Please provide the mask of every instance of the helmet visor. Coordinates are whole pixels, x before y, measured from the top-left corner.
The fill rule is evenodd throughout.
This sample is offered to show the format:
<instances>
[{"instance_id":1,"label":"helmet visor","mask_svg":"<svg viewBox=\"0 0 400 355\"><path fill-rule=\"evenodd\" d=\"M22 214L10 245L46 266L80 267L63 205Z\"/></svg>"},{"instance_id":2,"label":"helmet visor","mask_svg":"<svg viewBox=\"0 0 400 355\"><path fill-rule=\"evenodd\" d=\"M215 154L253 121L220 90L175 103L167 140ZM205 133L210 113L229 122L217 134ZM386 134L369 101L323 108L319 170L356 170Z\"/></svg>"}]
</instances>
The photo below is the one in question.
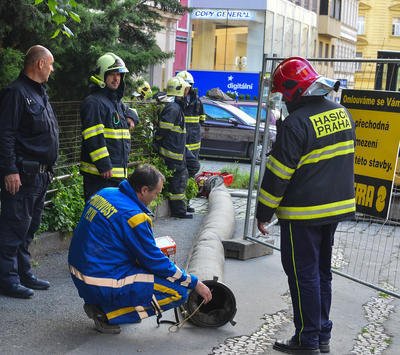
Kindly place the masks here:
<instances>
[{"instance_id":1,"label":"helmet visor","mask_svg":"<svg viewBox=\"0 0 400 355\"><path fill-rule=\"evenodd\" d=\"M333 90L337 92L340 86L340 81L336 80L334 80L324 77L321 76L315 81L306 89L302 95L303 96L323 96L327 94Z\"/></svg>"}]
</instances>

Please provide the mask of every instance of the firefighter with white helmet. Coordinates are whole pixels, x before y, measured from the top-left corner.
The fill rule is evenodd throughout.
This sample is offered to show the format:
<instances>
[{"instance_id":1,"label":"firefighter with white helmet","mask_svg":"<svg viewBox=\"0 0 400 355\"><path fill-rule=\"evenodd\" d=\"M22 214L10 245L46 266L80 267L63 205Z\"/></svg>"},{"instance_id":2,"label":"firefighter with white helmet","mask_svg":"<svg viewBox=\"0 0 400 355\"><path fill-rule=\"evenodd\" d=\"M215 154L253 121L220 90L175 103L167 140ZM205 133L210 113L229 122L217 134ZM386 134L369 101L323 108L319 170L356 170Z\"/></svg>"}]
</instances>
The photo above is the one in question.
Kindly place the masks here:
<instances>
[{"instance_id":1,"label":"firefighter with white helmet","mask_svg":"<svg viewBox=\"0 0 400 355\"><path fill-rule=\"evenodd\" d=\"M135 98L142 101L148 99L152 97L152 92L150 84L145 80L141 79L138 79L134 84L135 90L134 88L133 95L132 93L134 99Z\"/></svg>"},{"instance_id":2,"label":"firefighter with white helmet","mask_svg":"<svg viewBox=\"0 0 400 355\"><path fill-rule=\"evenodd\" d=\"M188 172L186 164L185 155L186 134L184 112L183 114L184 102L184 97L187 95L190 85L180 77L173 77L167 81L167 94L169 101L165 105L159 116L159 124L156 130L154 144L157 150L164 160L168 168L173 171L173 175L168 179L169 195L169 200L171 216L178 218L193 218L192 214L187 213L185 191L188 178Z\"/></svg>"},{"instance_id":3,"label":"firefighter with white helmet","mask_svg":"<svg viewBox=\"0 0 400 355\"><path fill-rule=\"evenodd\" d=\"M83 101L81 107L82 139L80 171L83 176L84 184L84 196L86 201L102 187L117 186L127 175L128 159L131 143L130 129L132 129L137 121L137 114L121 101L124 91L124 76L128 71L123 60L113 53L109 52L98 58L95 71L90 78L91 86L91 92Z\"/></svg>"},{"instance_id":4,"label":"firefighter with white helmet","mask_svg":"<svg viewBox=\"0 0 400 355\"><path fill-rule=\"evenodd\" d=\"M339 88L339 82L321 76L306 59L299 57L291 57L281 62L274 71L272 77L272 93L281 95L290 113L282 123L267 161L259 196L256 215L260 232L267 233L264 224L272 219L273 213L279 218L281 233L281 256L282 264L288 280L292 301L295 331L292 339L275 342L274 349L282 352L294 354L310 354L329 353L332 323L329 317L332 296L331 285L332 275L331 268L332 248L336 227L340 221L353 218L355 214L354 163L355 125L349 112L341 105L325 97L330 92Z\"/></svg>"},{"instance_id":5,"label":"firefighter with white helmet","mask_svg":"<svg viewBox=\"0 0 400 355\"><path fill-rule=\"evenodd\" d=\"M187 71L180 71L176 76L183 78L186 82L190 84L190 88L189 93L186 98L186 102L184 110L186 130L187 130L186 137L186 146L187 150L186 155L186 161L189 174L189 177L194 177L200 168L199 157L199 153L201 145L201 123L203 123L205 119L204 109L202 103L193 87L194 81L192 74ZM188 207L189 211L193 212L192 208Z\"/></svg>"}]
</instances>

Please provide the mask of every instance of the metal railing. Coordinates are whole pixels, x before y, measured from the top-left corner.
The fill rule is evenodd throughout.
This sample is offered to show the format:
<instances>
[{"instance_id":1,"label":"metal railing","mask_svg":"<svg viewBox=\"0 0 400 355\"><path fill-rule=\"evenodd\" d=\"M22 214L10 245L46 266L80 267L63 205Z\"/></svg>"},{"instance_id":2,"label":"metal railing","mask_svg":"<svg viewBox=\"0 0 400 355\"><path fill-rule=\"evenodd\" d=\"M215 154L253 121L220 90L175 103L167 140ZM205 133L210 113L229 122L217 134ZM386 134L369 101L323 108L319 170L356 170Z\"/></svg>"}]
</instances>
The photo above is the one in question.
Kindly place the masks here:
<instances>
[{"instance_id":1,"label":"metal railing","mask_svg":"<svg viewBox=\"0 0 400 355\"><path fill-rule=\"evenodd\" d=\"M357 213L355 220L340 223L335 234L335 241L332 264L333 272L344 277L386 293L400 299L400 186L394 186L388 218L379 218ZM350 89L365 90L400 90L400 59L341 59L311 58L309 60L321 75L335 79L341 79L341 83ZM258 234L255 221L256 200L251 197L253 192L253 181L250 180L243 238L266 245L280 251L280 235L278 225L271 226L269 237L272 241L266 239ZM268 94L269 78L274 69L284 58L269 58L265 56L263 62L263 67L260 76L260 92ZM262 143L263 149L261 162L259 168L259 183L257 191L257 197L259 191L265 167L267 141L269 135L264 135L264 141L260 142L258 133L260 118L258 116L255 137L255 141ZM259 95L259 108L263 102L268 102L268 95ZM251 176L253 176L256 169L256 160L254 155L251 168ZM340 100L341 90L330 97L334 100Z\"/></svg>"}]
</instances>

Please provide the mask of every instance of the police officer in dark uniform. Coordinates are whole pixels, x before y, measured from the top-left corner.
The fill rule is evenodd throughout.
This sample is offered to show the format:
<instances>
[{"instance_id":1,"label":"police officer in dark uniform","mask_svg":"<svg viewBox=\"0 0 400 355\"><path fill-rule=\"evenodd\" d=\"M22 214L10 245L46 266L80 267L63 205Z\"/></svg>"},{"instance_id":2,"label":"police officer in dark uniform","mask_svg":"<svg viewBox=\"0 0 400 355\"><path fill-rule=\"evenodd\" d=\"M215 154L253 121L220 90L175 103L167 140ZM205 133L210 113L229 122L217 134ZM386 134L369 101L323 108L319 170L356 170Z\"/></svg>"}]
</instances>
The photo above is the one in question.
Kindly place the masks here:
<instances>
[{"instance_id":1,"label":"police officer in dark uniform","mask_svg":"<svg viewBox=\"0 0 400 355\"><path fill-rule=\"evenodd\" d=\"M136 111L127 107L121 100L124 92L124 74L129 72L121 58L112 53L106 53L97 60L97 68L95 74L90 77L92 93L82 102L81 109L82 133L82 142L80 172L83 176L84 188L84 195L86 202L97 191L105 187L116 187L123 179L127 177L128 159L131 143L131 137L130 132L138 121Z\"/></svg>"},{"instance_id":2,"label":"police officer in dark uniform","mask_svg":"<svg viewBox=\"0 0 400 355\"><path fill-rule=\"evenodd\" d=\"M191 218L194 216L187 211L185 191L188 178L188 172L185 159L185 151L186 137L185 120L183 112L184 104L184 97L187 93L190 85L179 77L172 77L167 84L167 100L163 100L164 102L169 101L165 105L159 116L159 123L155 133L154 144L158 152L164 160L167 166L174 174L168 179L169 199L169 203L171 211L171 216L178 218Z\"/></svg>"},{"instance_id":3,"label":"police officer in dark uniform","mask_svg":"<svg viewBox=\"0 0 400 355\"><path fill-rule=\"evenodd\" d=\"M44 290L49 288L49 282L39 279L32 273L30 259L29 246L33 239L35 233L39 227L46 191L52 175L52 169L57 159L59 144L58 135L59 131L57 121L51 106L44 86L53 70L54 57L47 48L36 44L28 50L25 57L24 68L17 79L12 83L1 93L0 110L0 146L1 200L0 229L0 292L8 296L19 298L29 298L34 294L33 290Z\"/></svg>"},{"instance_id":4,"label":"police officer in dark uniform","mask_svg":"<svg viewBox=\"0 0 400 355\"><path fill-rule=\"evenodd\" d=\"M315 354L329 352L332 324L329 317L332 297L331 284L332 277L331 266L332 250L334 235L338 222L353 218L355 213L354 162L355 126L350 114L343 106L328 99L324 95L339 88L339 82L328 79L319 75L306 59L292 56L279 64L272 76L272 93L280 93L290 113L283 122L267 161L257 207L258 228L263 234L267 233L264 223L270 221L274 213L279 218L281 233L281 258L283 267L287 276L292 300L295 330L294 336L290 339L275 342L274 349L282 352L296 354Z\"/></svg>"}]
</instances>

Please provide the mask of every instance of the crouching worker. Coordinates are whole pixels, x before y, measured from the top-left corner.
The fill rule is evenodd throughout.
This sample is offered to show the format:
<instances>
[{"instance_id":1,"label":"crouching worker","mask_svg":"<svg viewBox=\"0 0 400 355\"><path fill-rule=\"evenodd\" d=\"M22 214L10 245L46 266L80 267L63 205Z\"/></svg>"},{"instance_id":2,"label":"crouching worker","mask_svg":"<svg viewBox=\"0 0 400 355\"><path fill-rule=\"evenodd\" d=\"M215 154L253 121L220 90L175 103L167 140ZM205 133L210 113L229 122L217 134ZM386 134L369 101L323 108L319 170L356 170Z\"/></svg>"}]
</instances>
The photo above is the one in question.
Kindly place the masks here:
<instances>
[{"instance_id":1,"label":"crouching worker","mask_svg":"<svg viewBox=\"0 0 400 355\"><path fill-rule=\"evenodd\" d=\"M86 205L71 242L68 259L71 276L80 296L85 302L84 309L89 318L93 318L97 331L104 333L120 333L120 328L118 324L139 322L143 319L180 305L186 301L189 289L194 289L208 303L212 297L210 290L194 275L187 274L167 258L156 245L152 230L151 212L146 208L158 195L163 188L164 176L152 165L141 165L125 180L117 187L104 188L93 195Z\"/></svg>"}]
</instances>

